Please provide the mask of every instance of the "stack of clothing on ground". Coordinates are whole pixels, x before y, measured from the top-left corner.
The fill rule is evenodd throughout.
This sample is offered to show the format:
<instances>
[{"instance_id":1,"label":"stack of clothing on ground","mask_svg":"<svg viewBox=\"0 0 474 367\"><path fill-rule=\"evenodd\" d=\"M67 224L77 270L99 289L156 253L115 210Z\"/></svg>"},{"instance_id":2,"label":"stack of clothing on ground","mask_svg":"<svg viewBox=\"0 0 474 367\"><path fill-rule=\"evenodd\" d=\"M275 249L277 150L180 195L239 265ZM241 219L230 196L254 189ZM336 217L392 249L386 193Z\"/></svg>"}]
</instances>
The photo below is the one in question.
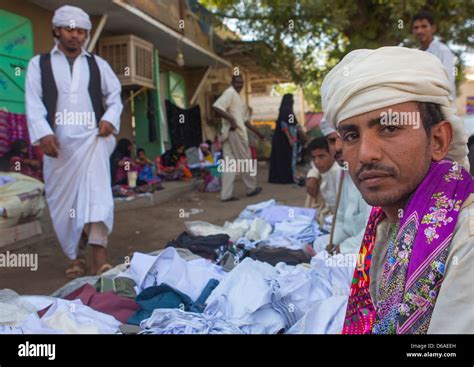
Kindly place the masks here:
<instances>
[{"instance_id":1,"label":"stack of clothing on ground","mask_svg":"<svg viewBox=\"0 0 474 367\"><path fill-rule=\"evenodd\" d=\"M233 223L226 223L222 228L201 222L187 222L188 230L169 243L165 249L148 254L135 252L130 262L118 266L99 277L85 277L74 280L50 296L20 296L9 290L0 291L0 333L78 333L217 334L341 333L355 261L349 262L342 254L331 256L324 250L312 257L305 251L306 243L311 244L322 231L306 218L315 214L307 209L281 206L272 200L247 207Z\"/></svg>"},{"instance_id":2,"label":"stack of clothing on ground","mask_svg":"<svg viewBox=\"0 0 474 367\"><path fill-rule=\"evenodd\" d=\"M6 172L0 172L0 228L5 228L12 227L20 223L24 223L38 218L42 215L45 205L45 201L43 196L44 192L44 184L38 180L20 173Z\"/></svg>"},{"instance_id":3,"label":"stack of clothing on ground","mask_svg":"<svg viewBox=\"0 0 474 367\"><path fill-rule=\"evenodd\" d=\"M308 247L312 248L313 241L318 237L328 232L320 228L315 220L316 210L312 209L279 205L273 199L246 207L234 222L227 222L221 227L206 222L198 221L186 222L186 227L191 235L204 237L221 234L227 234L232 244L231 248L234 252L238 251L256 260L265 261L275 266L279 261L291 265L310 261L311 256ZM234 262L241 259L234 257Z\"/></svg>"}]
</instances>

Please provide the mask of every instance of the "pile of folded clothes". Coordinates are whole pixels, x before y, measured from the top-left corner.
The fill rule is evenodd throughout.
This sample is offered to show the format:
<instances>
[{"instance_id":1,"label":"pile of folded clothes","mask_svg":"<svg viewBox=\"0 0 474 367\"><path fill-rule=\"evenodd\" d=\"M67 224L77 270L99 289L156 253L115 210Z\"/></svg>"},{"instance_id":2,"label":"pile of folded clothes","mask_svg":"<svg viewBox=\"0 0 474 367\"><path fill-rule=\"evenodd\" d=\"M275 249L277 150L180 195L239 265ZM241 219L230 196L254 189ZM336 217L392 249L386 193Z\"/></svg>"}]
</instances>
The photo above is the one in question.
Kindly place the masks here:
<instances>
[{"instance_id":1,"label":"pile of folded clothes","mask_svg":"<svg viewBox=\"0 0 474 367\"><path fill-rule=\"evenodd\" d=\"M166 245L165 249L146 254L135 252L130 262L119 265L102 275L75 279L49 296L21 296L10 290L0 290L0 333L68 333L217 334L337 333L341 332L355 261L347 264L343 255L331 255L323 250L312 257L301 246L310 243L321 233L314 220L314 212L306 209L278 205L274 200L247 207L235 221L220 227L202 222L187 223L188 230Z\"/></svg>"}]
</instances>

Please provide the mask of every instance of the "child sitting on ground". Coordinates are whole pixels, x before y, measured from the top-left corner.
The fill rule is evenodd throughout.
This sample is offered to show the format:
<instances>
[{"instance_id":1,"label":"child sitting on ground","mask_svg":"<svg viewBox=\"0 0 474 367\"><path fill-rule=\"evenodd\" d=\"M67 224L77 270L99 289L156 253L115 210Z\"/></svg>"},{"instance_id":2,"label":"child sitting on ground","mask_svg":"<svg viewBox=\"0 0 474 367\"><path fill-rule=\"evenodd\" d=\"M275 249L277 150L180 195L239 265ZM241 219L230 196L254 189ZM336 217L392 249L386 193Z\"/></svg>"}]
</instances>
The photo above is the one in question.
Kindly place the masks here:
<instances>
[{"instance_id":1,"label":"child sitting on ground","mask_svg":"<svg viewBox=\"0 0 474 367\"><path fill-rule=\"evenodd\" d=\"M137 156L136 163L139 168L138 179L147 183L150 185L154 185L156 189L161 189L161 179L154 175L153 165L155 164L145 155L145 150L140 147L137 151Z\"/></svg>"},{"instance_id":2,"label":"child sitting on ground","mask_svg":"<svg viewBox=\"0 0 474 367\"><path fill-rule=\"evenodd\" d=\"M208 143L204 142L200 144L199 151L199 159L200 163L205 164L214 164L214 158L210 149L210 147Z\"/></svg>"},{"instance_id":3,"label":"child sitting on ground","mask_svg":"<svg viewBox=\"0 0 474 367\"><path fill-rule=\"evenodd\" d=\"M208 169L202 169L201 172L201 177L203 178L204 182L203 187L198 191L203 192L219 192L221 189L221 183L219 178L217 177L212 176Z\"/></svg>"},{"instance_id":4,"label":"child sitting on ground","mask_svg":"<svg viewBox=\"0 0 474 367\"><path fill-rule=\"evenodd\" d=\"M187 161L186 155L184 153L185 149L185 145L179 145L178 147L170 149L157 159L158 173L160 177L167 181L176 180L188 180L192 178L192 174L188 166Z\"/></svg>"}]
</instances>

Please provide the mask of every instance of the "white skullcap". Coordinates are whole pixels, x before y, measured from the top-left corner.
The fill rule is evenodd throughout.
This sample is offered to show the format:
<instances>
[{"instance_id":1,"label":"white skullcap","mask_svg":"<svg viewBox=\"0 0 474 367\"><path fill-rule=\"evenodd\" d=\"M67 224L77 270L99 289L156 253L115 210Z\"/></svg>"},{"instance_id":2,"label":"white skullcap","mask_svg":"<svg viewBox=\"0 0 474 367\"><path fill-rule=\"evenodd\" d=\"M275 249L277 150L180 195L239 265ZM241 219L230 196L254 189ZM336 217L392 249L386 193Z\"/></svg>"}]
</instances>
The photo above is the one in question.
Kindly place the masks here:
<instances>
[{"instance_id":1,"label":"white skullcap","mask_svg":"<svg viewBox=\"0 0 474 367\"><path fill-rule=\"evenodd\" d=\"M333 133L337 131L331 126L330 125L326 118L325 119L324 115L320 123L320 127L321 131L324 136L328 136Z\"/></svg>"}]
</instances>

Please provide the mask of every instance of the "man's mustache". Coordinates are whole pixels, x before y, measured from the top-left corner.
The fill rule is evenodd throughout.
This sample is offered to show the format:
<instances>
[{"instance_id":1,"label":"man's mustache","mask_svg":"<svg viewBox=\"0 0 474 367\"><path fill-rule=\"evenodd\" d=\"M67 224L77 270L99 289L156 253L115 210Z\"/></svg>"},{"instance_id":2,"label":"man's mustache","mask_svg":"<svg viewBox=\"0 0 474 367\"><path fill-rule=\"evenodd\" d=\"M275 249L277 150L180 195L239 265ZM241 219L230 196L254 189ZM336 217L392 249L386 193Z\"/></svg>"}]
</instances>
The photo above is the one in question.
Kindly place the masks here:
<instances>
[{"instance_id":1,"label":"man's mustache","mask_svg":"<svg viewBox=\"0 0 474 367\"><path fill-rule=\"evenodd\" d=\"M361 173L367 171L379 171L384 172L390 175L395 176L396 172L394 168L392 167L377 163L369 163L361 166L355 173L355 177L358 178Z\"/></svg>"}]
</instances>

